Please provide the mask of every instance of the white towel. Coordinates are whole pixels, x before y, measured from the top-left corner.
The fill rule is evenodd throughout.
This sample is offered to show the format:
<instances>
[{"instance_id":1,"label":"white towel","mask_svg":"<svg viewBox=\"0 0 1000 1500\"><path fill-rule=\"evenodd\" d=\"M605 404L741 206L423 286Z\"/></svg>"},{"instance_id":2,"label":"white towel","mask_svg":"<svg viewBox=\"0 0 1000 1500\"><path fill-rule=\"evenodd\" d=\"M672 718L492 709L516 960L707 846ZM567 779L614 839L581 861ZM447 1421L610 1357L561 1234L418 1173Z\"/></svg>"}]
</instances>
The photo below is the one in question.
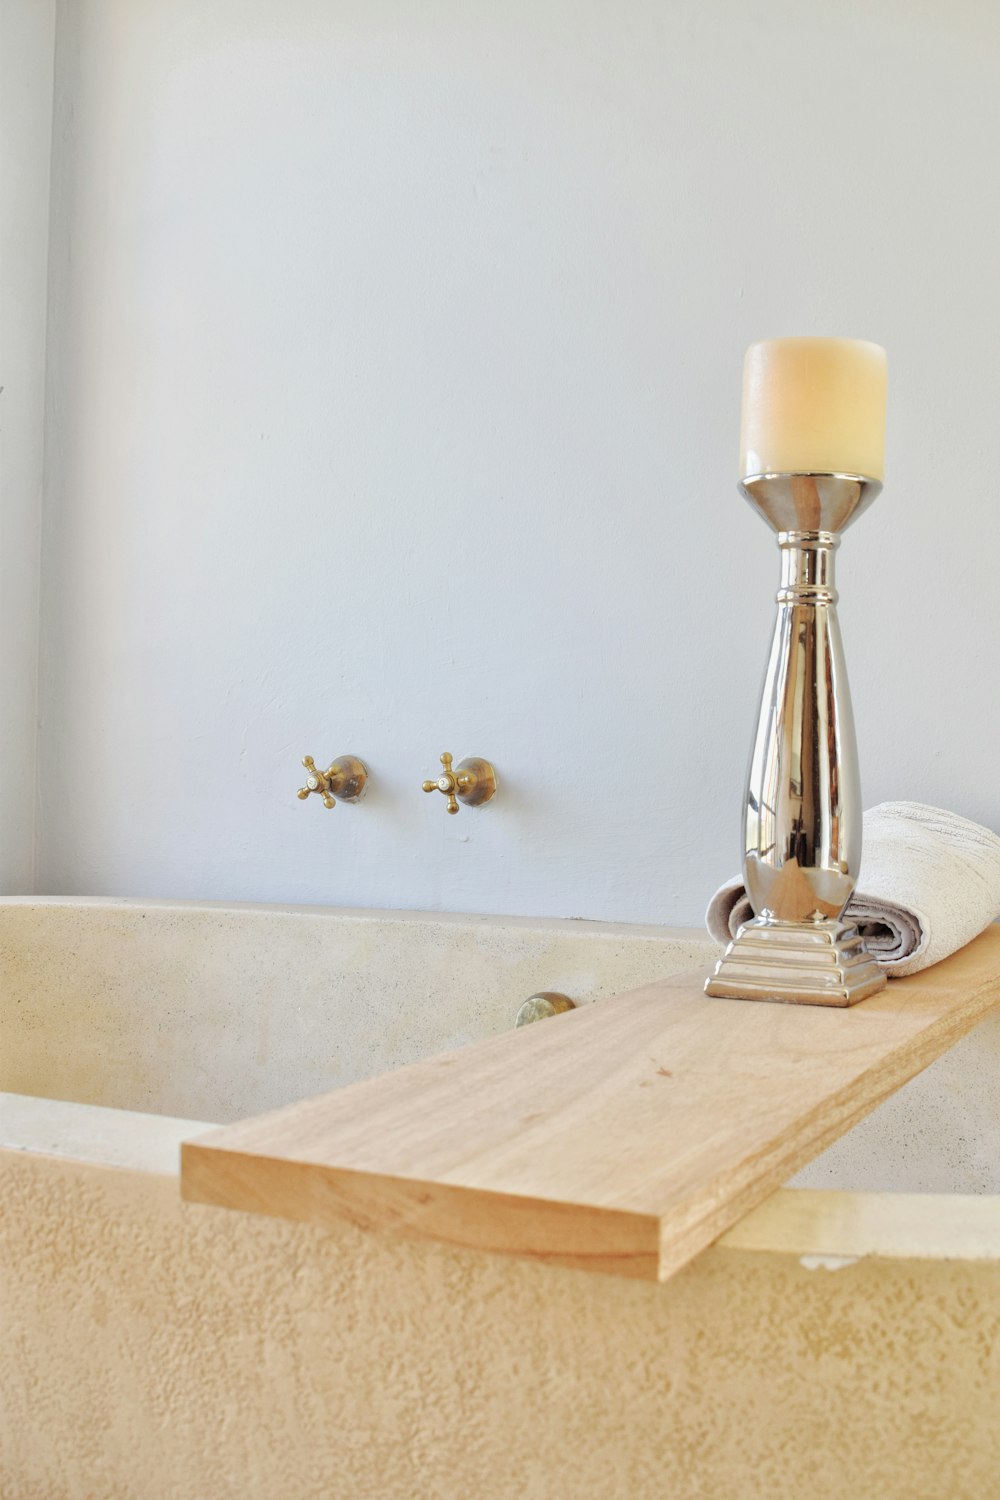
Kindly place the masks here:
<instances>
[{"instance_id":1,"label":"white towel","mask_svg":"<svg viewBox=\"0 0 1000 1500\"><path fill-rule=\"evenodd\" d=\"M1000 838L990 830L950 812L917 803L900 801L880 804L864 813L862 861L858 884L844 915L859 926L871 954L890 976L900 977L930 967L970 941L1000 915ZM719 888L709 904L705 920L710 934L725 944L754 914L741 879L735 878Z\"/></svg>"}]
</instances>

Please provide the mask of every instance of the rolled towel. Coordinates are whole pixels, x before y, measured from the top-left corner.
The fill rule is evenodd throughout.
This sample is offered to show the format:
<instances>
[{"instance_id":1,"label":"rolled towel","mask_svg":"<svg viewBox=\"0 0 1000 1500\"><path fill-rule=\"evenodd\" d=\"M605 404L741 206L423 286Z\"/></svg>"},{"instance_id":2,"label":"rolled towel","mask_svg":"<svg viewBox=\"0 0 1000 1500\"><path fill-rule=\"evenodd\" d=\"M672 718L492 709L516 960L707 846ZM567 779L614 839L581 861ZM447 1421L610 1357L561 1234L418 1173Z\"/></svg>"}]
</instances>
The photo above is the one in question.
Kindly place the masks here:
<instances>
[{"instance_id":1,"label":"rolled towel","mask_svg":"<svg viewBox=\"0 0 1000 1500\"><path fill-rule=\"evenodd\" d=\"M948 811L916 803L900 801L880 804L864 813L862 863L857 887L844 915L859 927L870 953L890 976L901 977L929 967L968 943L1000 915L1000 838L988 829ZM741 879L735 878L718 889L705 913L708 930L718 942L727 943L754 914Z\"/></svg>"}]
</instances>

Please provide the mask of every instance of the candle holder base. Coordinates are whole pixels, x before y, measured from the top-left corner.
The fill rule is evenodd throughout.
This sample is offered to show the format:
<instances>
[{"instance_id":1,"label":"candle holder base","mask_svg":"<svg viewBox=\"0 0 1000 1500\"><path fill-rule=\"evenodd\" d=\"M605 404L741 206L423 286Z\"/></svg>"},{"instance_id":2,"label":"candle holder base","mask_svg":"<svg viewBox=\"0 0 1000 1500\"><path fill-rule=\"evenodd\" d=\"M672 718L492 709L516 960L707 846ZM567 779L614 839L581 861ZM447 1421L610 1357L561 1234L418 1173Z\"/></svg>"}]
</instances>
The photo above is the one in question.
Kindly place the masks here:
<instances>
[{"instance_id":1,"label":"candle holder base","mask_svg":"<svg viewBox=\"0 0 1000 1500\"><path fill-rule=\"evenodd\" d=\"M860 935L854 925L838 920L791 922L760 917L740 928L704 985L706 994L715 997L843 1007L851 1006L884 988L887 977L865 949Z\"/></svg>"}]
</instances>

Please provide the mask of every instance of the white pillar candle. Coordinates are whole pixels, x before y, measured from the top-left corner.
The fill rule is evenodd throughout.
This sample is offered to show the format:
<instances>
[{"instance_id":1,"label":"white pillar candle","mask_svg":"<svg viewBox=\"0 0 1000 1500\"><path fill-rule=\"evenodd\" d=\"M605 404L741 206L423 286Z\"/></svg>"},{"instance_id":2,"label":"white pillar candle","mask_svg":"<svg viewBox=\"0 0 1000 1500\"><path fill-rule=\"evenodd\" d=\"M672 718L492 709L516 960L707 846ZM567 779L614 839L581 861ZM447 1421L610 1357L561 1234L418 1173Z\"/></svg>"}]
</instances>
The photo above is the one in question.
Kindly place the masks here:
<instances>
[{"instance_id":1,"label":"white pillar candle","mask_svg":"<svg viewBox=\"0 0 1000 1500\"><path fill-rule=\"evenodd\" d=\"M764 473L847 473L882 480L887 377L885 349L871 342L842 338L795 337L767 340L750 345L745 358L741 435L741 478Z\"/></svg>"}]
</instances>

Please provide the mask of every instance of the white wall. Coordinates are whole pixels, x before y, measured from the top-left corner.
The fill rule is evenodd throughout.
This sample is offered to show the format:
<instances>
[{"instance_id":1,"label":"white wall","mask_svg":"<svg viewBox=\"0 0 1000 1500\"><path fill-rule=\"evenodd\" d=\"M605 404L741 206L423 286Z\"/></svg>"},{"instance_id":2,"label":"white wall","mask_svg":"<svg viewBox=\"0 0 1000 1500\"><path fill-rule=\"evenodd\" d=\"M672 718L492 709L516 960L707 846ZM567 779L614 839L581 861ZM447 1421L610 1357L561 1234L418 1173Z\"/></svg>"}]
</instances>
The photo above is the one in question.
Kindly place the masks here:
<instances>
[{"instance_id":1,"label":"white wall","mask_svg":"<svg viewBox=\"0 0 1000 1500\"><path fill-rule=\"evenodd\" d=\"M46 323L46 291L55 18L55 0L0 0L0 892L31 892L35 876L35 764L39 605L39 546L42 498Z\"/></svg>"},{"instance_id":2,"label":"white wall","mask_svg":"<svg viewBox=\"0 0 1000 1500\"><path fill-rule=\"evenodd\" d=\"M842 613L860 734L866 802L905 796L946 804L999 828L995 432L1000 399L997 153L1000 146L1000 16L982 7L795 3L404 0L75 0L60 11L45 580L40 882L46 891L243 897L697 922L713 885L737 866L740 794L778 576L773 540L734 490L741 356L751 338L790 332L840 333L883 341L891 357L887 492L842 548ZM418 787L443 748L494 758L504 785L492 806L451 817ZM376 778L367 804L331 812L295 801L300 754L365 756Z\"/></svg>"}]
</instances>

